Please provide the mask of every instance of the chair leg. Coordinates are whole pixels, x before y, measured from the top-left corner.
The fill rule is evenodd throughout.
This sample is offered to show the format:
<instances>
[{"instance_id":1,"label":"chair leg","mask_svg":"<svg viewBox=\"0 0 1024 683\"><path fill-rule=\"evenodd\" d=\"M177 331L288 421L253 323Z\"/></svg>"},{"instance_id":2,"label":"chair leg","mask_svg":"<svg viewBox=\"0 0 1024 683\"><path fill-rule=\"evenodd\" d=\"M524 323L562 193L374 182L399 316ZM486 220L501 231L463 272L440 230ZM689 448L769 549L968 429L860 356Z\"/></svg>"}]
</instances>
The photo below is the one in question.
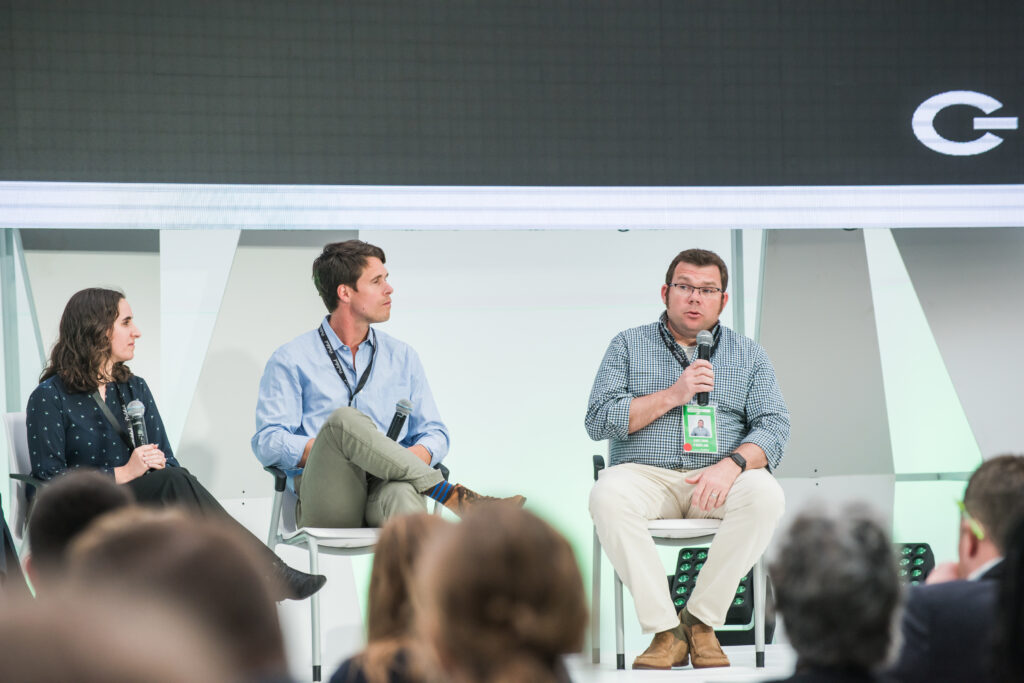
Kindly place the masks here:
<instances>
[{"instance_id":1,"label":"chair leg","mask_svg":"<svg viewBox=\"0 0 1024 683\"><path fill-rule=\"evenodd\" d=\"M312 680L317 683L321 681L321 661L322 657L320 632L321 628L320 619L320 596L319 591L310 596L312 651ZM319 574L318 561L318 552L315 540L311 538L308 541L310 574Z\"/></svg>"},{"instance_id":2,"label":"chair leg","mask_svg":"<svg viewBox=\"0 0 1024 683\"><path fill-rule=\"evenodd\" d=\"M601 546L595 526L593 533L592 584L591 636L592 654L592 663L600 664L600 655L601 635L600 631L601 573Z\"/></svg>"},{"instance_id":3,"label":"chair leg","mask_svg":"<svg viewBox=\"0 0 1024 683\"><path fill-rule=\"evenodd\" d=\"M283 503L283 491L275 491L272 504L272 513L268 535L267 544L271 551L275 549L280 532L279 526Z\"/></svg>"},{"instance_id":4,"label":"chair leg","mask_svg":"<svg viewBox=\"0 0 1024 683\"><path fill-rule=\"evenodd\" d=\"M621 579L615 570L614 577L615 628L616 646L616 668L620 670L625 669L624 636L623 593L623 585Z\"/></svg>"},{"instance_id":5,"label":"chair leg","mask_svg":"<svg viewBox=\"0 0 1024 683\"><path fill-rule=\"evenodd\" d=\"M755 645L755 667L764 668L765 664L765 641L766 597L766 586L763 556L758 558L754 568L753 586L754 598L754 623Z\"/></svg>"}]
</instances>

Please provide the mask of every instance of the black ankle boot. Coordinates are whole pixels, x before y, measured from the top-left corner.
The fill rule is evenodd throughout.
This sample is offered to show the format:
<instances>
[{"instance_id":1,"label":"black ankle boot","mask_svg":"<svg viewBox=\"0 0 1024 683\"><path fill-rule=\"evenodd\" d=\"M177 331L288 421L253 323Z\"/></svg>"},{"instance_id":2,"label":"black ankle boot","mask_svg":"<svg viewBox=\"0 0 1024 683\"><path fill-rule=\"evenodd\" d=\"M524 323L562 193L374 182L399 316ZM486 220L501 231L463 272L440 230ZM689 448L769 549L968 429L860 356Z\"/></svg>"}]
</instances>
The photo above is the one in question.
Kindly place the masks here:
<instances>
[{"instance_id":1,"label":"black ankle boot","mask_svg":"<svg viewBox=\"0 0 1024 683\"><path fill-rule=\"evenodd\" d=\"M280 588L280 594L275 597L279 600L289 599L298 600L303 600L311 596L322 588L326 582L326 576L319 574L314 575L294 569L279 559L273 565L273 578Z\"/></svg>"}]
</instances>

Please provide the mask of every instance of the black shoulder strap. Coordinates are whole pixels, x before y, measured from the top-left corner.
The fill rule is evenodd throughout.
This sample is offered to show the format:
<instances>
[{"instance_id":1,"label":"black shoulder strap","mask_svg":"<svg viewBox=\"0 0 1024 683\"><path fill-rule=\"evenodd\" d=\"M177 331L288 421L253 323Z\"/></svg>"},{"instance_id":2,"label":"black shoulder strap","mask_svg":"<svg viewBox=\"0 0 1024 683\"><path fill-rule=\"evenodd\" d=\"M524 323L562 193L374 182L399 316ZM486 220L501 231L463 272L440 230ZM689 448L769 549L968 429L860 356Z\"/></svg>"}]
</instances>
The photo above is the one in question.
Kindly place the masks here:
<instances>
[{"instance_id":1,"label":"black shoulder strap","mask_svg":"<svg viewBox=\"0 0 1024 683\"><path fill-rule=\"evenodd\" d=\"M119 421L114 416L111 412L97 389L91 395L105 417L115 429L122 440L130 450L134 450L135 447L131 439Z\"/></svg>"}]
</instances>

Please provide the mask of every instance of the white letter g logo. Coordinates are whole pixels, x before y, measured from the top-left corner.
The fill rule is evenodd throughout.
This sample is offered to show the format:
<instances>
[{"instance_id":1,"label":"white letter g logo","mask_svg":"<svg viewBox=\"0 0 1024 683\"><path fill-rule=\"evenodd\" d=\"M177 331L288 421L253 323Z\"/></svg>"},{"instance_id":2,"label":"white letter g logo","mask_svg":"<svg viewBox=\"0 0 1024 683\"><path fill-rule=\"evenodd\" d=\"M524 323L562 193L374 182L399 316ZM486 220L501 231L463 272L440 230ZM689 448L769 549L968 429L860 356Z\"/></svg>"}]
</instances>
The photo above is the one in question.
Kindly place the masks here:
<instances>
[{"instance_id":1,"label":"white letter g logo","mask_svg":"<svg viewBox=\"0 0 1024 683\"><path fill-rule=\"evenodd\" d=\"M912 118L912 126L914 134L923 145L939 153L956 156L976 155L989 151L1003 142L1003 138L988 132L976 139L964 142L953 141L941 136L934 128L934 120L939 111L949 106L960 105L972 106L980 110L985 114L990 114L1003 106L1001 102L987 95L972 91L949 91L929 98L918 107ZM978 117L973 119L973 130L1014 130L1018 128L1018 117Z\"/></svg>"}]
</instances>

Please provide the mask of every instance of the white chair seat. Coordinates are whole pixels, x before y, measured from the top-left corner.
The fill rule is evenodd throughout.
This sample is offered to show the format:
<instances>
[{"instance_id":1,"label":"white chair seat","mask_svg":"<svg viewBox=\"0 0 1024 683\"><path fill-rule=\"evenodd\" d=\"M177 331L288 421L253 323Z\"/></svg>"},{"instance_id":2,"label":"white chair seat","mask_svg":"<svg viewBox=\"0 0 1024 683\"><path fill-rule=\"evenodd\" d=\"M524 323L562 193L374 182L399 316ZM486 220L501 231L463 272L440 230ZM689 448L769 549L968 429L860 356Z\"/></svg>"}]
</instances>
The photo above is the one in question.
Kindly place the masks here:
<instances>
[{"instance_id":1,"label":"white chair seat","mask_svg":"<svg viewBox=\"0 0 1024 683\"><path fill-rule=\"evenodd\" d=\"M648 530L655 539L677 539L691 541L707 536L712 537L720 527L721 521L716 519L661 519L648 521Z\"/></svg>"},{"instance_id":2,"label":"white chair seat","mask_svg":"<svg viewBox=\"0 0 1024 683\"><path fill-rule=\"evenodd\" d=\"M282 534L281 540L288 544L306 544L308 538L314 538L318 546L337 548L373 548L377 542L379 534L379 528L353 528L349 529L333 528L304 527Z\"/></svg>"}]
</instances>

